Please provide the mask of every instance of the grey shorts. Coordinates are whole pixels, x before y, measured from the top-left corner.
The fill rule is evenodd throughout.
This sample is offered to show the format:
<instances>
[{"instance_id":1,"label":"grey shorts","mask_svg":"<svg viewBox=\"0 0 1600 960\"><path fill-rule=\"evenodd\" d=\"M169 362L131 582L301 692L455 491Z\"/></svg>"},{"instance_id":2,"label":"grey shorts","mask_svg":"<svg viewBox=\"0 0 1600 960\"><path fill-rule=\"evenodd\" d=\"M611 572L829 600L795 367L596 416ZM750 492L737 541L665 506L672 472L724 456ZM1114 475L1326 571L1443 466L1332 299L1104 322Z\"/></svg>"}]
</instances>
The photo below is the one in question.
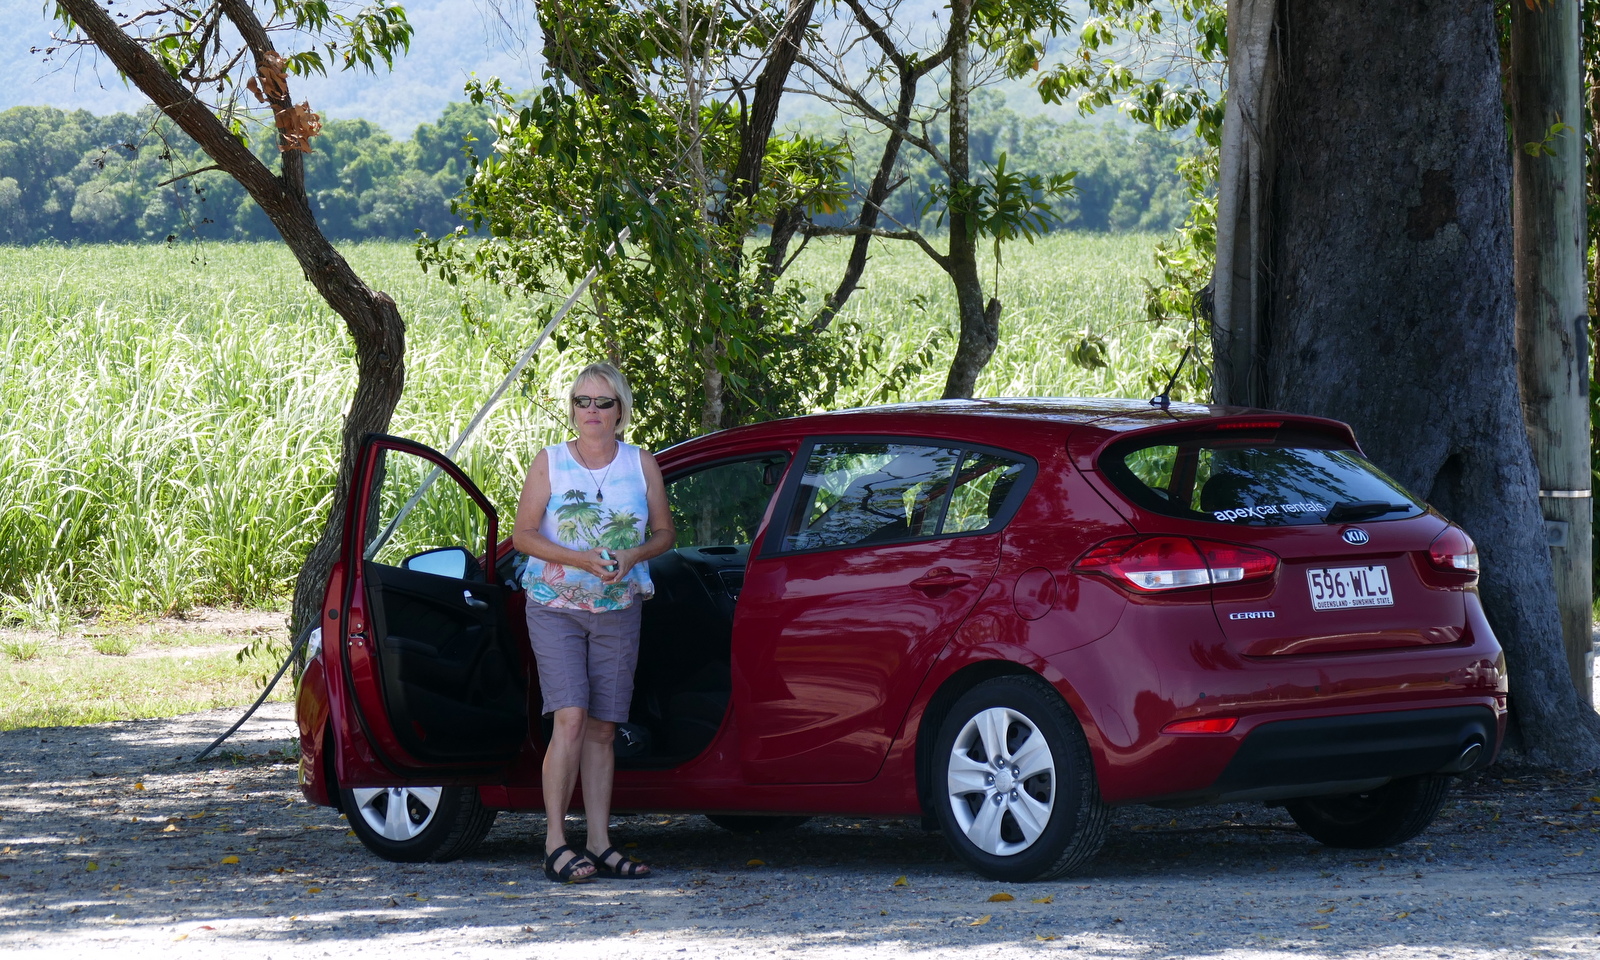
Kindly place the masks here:
<instances>
[{"instance_id":1,"label":"grey shorts","mask_svg":"<svg viewBox=\"0 0 1600 960\"><path fill-rule=\"evenodd\" d=\"M526 606L527 627L539 674L544 715L566 707L583 707L593 719L618 723L628 721L638 657L642 603L636 602L623 610L598 612L552 607L530 601Z\"/></svg>"}]
</instances>

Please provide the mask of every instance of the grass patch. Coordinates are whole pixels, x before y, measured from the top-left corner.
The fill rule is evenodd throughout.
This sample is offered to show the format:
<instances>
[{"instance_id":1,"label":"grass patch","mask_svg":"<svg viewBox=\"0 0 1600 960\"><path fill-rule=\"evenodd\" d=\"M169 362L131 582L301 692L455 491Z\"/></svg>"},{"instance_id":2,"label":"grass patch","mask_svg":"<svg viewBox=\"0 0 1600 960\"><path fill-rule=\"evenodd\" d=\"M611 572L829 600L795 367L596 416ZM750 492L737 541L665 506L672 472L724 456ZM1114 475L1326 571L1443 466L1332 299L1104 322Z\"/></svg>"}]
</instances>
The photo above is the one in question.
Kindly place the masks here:
<instances>
[{"instance_id":1,"label":"grass patch","mask_svg":"<svg viewBox=\"0 0 1600 960\"><path fill-rule=\"evenodd\" d=\"M25 662L40 659L42 648L41 642L36 641L11 641L0 645L7 659L19 662Z\"/></svg>"},{"instance_id":2,"label":"grass patch","mask_svg":"<svg viewBox=\"0 0 1600 960\"><path fill-rule=\"evenodd\" d=\"M9 660L0 667L0 731L24 727L72 725L171 716L216 708L246 706L260 694L262 677L269 677L278 665L278 652L240 659L239 652L252 637L278 632L272 615L243 614L252 624L208 625L166 621L136 626L119 625L111 634L95 629L47 634L32 631L13 633L0 646L26 645L37 652L30 660ZM294 686L286 680L274 691L273 700L292 700Z\"/></svg>"},{"instance_id":3,"label":"grass patch","mask_svg":"<svg viewBox=\"0 0 1600 960\"><path fill-rule=\"evenodd\" d=\"M92 649L97 653L107 656L126 657L134 650L134 642L125 636L113 635L92 638L91 643Z\"/></svg>"}]
</instances>

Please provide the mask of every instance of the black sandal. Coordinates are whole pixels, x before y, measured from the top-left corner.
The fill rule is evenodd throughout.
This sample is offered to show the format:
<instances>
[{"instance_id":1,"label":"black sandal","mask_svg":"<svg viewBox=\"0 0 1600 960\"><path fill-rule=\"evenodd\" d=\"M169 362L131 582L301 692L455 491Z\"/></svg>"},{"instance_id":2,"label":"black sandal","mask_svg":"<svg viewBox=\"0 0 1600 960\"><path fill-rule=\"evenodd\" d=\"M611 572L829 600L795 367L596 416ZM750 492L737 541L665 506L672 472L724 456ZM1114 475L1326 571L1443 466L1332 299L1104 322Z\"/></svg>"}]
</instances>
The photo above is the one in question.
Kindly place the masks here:
<instances>
[{"instance_id":1,"label":"black sandal","mask_svg":"<svg viewBox=\"0 0 1600 960\"><path fill-rule=\"evenodd\" d=\"M584 854L596 867L598 873L613 879L643 879L652 875L651 868L647 865L633 860L615 846L610 846L602 853L597 855L585 849ZM615 865L608 861L613 854L619 859Z\"/></svg>"},{"instance_id":2,"label":"black sandal","mask_svg":"<svg viewBox=\"0 0 1600 960\"><path fill-rule=\"evenodd\" d=\"M584 863L593 866L593 862L586 856L586 851L580 852L567 845L562 845L547 855L544 864L544 873L549 881L561 883L579 883L588 882L593 879L598 871L580 877L574 878L573 873ZM574 854L558 871L554 865L563 853Z\"/></svg>"}]
</instances>

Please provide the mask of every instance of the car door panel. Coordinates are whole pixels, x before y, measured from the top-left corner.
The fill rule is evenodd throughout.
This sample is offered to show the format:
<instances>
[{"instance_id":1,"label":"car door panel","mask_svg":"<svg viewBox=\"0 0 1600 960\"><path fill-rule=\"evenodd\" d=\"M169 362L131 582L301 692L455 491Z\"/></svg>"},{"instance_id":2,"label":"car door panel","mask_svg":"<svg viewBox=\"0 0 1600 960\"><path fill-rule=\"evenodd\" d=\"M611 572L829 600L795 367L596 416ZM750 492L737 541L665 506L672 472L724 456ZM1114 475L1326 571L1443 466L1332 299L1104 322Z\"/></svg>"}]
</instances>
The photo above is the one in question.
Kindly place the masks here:
<instances>
[{"instance_id":1,"label":"car door panel","mask_svg":"<svg viewBox=\"0 0 1600 960\"><path fill-rule=\"evenodd\" d=\"M368 750L339 760L364 782L374 779L369 750L394 777L461 783L493 780L512 762L527 740L527 702L525 669L506 619L505 588L485 578L483 569L493 569L498 518L490 502L455 465L434 450L401 438L368 436L352 486L354 513L346 527L344 569L361 571L344 592L343 609L329 612L340 620L341 694L346 690L353 715L341 719L360 730ZM474 558L462 577L405 568L408 537L428 548L459 547L488 561L482 569ZM468 513L472 535L456 532Z\"/></svg>"}]
</instances>

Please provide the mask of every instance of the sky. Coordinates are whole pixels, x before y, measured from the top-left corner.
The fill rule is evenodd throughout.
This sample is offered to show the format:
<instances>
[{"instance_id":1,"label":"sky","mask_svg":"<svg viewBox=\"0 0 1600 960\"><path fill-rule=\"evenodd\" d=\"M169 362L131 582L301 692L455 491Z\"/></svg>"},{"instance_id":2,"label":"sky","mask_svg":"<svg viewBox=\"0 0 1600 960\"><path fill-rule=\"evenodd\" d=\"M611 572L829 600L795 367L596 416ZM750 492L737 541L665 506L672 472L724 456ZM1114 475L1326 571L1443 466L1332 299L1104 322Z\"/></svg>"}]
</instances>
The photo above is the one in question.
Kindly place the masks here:
<instances>
[{"instance_id":1,"label":"sky","mask_svg":"<svg viewBox=\"0 0 1600 960\"><path fill-rule=\"evenodd\" d=\"M503 5L526 22L506 24L484 0L405 0L404 6L415 31L410 54L396 61L393 73L330 72L329 78L294 78L291 90L296 100L307 100L326 118L365 118L381 125L396 137L408 138L419 124L435 119L447 102L462 99L462 85L475 72L479 77L500 76L515 90L536 86L541 65L527 5L513 1ZM46 105L69 109L87 109L98 114L135 111L147 103L137 91L124 85L114 69L92 51L49 57L29 50L51 46L50 0L0 0L0 111L18 105Z\"/></svg>"},{"instance_id":2,"label":"sky","mask_svg":"<svg viewBox=\"0 0 1600 960\"><path fill-rule=\"evenodd\" d=\"M396 61L393 73L333 72L327 77L293 78L291 91L296 103L304 99L325 119L367 119L382 126L396 139L409 139L418 125L436 119L447 102L463 99L462 87L469 77L499 76L513 91L537 87L541 68L531 0L402 0L415 33L409 54ZM44 105L102 113L135 112L147 103L93 49L46 55L41 50L51 45L53 0L0 0L0 111L22 105ZM1043 112L1064 120L1077 118L1074 109L1044 106L1023 81L1000 84L1010 106L1026 113ZM946 6L946 0L906 0L898 27L910 33ZM819 102L799 97L785 97L783 116L828 111Z\"/></svg>"}]
</instances>

